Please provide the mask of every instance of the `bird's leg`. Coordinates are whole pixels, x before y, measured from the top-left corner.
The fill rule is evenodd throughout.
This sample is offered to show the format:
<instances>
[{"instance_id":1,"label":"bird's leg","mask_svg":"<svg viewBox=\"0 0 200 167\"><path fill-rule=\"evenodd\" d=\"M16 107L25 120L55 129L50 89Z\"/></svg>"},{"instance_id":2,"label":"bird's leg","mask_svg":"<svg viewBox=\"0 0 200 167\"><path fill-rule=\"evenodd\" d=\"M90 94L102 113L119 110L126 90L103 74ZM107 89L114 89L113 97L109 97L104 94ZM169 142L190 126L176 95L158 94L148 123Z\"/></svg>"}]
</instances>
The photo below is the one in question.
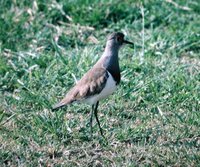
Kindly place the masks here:
<instances>
[{"instance_id":1,"label":"bird's leg","mask_svg":"<svg viewBox=\"0 0 200 167\"><path fill-rule=\"evenodd\" d=\"M92 126L93 118L93 114L95 106L96 105L92 105L92 109L90 119L90 128L91 137L92 139L93 130L93 126L92 128L93 124Z\"/></svg>"},{"instance_id":2,"label":"bird's leg","mask_svg":"<svg viewBox=\"0 0 200 167\"><path fill-rule=\"evenodd\" d=\"M98 100L94 109L94 114L99 127L101 135L104 137L102 129L100 125L100 124L97 113L97 110L99 102Z\"/></svg>"}]
</instances>

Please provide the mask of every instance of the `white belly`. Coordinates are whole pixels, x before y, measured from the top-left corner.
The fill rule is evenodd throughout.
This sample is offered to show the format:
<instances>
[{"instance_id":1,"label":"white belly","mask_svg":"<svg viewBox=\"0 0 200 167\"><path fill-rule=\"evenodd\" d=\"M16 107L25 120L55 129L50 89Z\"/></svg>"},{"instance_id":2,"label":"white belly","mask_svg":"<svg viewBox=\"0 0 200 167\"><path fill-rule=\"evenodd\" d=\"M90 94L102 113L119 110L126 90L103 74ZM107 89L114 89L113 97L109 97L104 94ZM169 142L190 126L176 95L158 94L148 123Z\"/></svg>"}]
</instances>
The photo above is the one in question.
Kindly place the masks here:
<instances>
[{"instance_id":1,"label":"white belly","mask_svg":"<svg viewBox=\"0 0 200 167\"><path fill-rule=\"evenodd\" d=\"M108 72L109 77L108 78L105 86L103 90L98 94L90 97L82 101L91 105L95 104L96 102L104 98L105 98L113 93L116 89L117 88L116 83L113 78L111 74Z\"/></svg>"}]
</instances>

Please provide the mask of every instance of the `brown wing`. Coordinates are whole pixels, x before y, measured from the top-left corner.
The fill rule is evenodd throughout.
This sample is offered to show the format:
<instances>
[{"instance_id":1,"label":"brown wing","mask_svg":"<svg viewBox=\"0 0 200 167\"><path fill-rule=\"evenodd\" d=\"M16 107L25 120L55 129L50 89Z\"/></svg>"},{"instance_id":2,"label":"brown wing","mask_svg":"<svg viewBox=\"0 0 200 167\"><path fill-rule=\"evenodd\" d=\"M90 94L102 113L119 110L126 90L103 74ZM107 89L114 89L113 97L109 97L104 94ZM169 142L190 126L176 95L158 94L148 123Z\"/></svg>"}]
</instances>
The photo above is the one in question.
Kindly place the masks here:
<instances>
[{"instance_id":1,"label":"brown wing","mask_svg":"<svg viewBox=\"0 0 200 167\"><path fill-rule=\"evenodd\" d=\"M82 78L82 79L78 81L76 85L66 94L65 98L53 107L53 109L56 109L63 106L73 102L75 101L79 101L89 97L95 94L96 94L100 93L105 86L108 76L108 72L103 68L93 68L87 72Z\"/></svg>"}]
</instances>

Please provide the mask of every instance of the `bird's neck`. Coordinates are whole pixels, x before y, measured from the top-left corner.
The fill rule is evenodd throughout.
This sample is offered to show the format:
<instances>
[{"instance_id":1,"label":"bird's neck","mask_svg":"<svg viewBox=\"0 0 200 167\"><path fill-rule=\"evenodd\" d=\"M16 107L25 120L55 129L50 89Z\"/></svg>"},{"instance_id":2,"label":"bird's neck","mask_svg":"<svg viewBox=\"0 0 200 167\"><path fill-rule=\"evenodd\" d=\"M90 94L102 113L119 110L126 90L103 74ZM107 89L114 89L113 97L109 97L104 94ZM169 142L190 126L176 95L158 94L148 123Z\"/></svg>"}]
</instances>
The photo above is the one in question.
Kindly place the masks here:
<instances>
[{"instance_id":1,"label":"bird's neck","mask_svg":"<svg viewBox=\"0 0 200 167\"><path fill-rule=\"evenodd\" d=\"M104 52L103 56L109 56L107 55L112 56L116 56L118 59L118 55L119 47L113 43L109 42L107 42Z\"/></svg>"},{"instance_id":2,"label":"bird's neck","mask_svg":"<svg viewBox=\"0 0 200 167\"><path fill-rule=\"evenodd\" d=\"M107 45L102 56L97 64L101 65L102 66L108 70L114 78L117 84L120 82L120 70L118 58L118 53L119 49L117 48L112 47L114 46Z\"/></svg>"},{"instance_id":3,"label":"bird's neck","mask_svg":"<svg viewBox=\"0 0 200 167\"><path fill-rule=\"evenodd\" d=\"M120 49L116 48L114 47L116 46L107 44L105 48L104 52L101 58L100 59L102 62L105 68L112 68L114 69L119 68L118 55L118 50Z\"/></svg>"}]
</instances>

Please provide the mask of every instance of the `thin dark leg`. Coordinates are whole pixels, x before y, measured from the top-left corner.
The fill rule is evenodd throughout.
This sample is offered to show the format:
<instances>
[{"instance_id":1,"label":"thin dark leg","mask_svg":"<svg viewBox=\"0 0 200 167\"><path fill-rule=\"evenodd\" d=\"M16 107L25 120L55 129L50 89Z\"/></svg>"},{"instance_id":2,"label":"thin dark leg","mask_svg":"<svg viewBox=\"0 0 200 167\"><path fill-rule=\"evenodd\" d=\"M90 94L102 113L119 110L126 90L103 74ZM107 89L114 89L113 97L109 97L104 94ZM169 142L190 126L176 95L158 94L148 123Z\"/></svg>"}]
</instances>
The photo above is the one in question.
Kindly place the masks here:
<instances>
[{"instance_id":1,"label":"thin dark leg","mask_svg":"<svg viewBox=\"0 0 200 167\"><path fill-rule=\"evenodd\" d=\"M93 130L93 126L92 128L93 124L92 126L93 118L93 114L95 105L92 105L92 109L90 119L90 128L91 136L92 138Z\"/></svg>"},{"instance_id":2,"label":"thin dark leg","mask_svg":"<svg viewBox=\"0 0 200 167\"><path fill-rule=\"evenodd\" d=\"M102 129L100 125L99 118L98 120L97 110L99 102L98 100L97 102L94 110L94 114L99 127L101 135L104 137Z\"/></svg>"}]
</instances>

